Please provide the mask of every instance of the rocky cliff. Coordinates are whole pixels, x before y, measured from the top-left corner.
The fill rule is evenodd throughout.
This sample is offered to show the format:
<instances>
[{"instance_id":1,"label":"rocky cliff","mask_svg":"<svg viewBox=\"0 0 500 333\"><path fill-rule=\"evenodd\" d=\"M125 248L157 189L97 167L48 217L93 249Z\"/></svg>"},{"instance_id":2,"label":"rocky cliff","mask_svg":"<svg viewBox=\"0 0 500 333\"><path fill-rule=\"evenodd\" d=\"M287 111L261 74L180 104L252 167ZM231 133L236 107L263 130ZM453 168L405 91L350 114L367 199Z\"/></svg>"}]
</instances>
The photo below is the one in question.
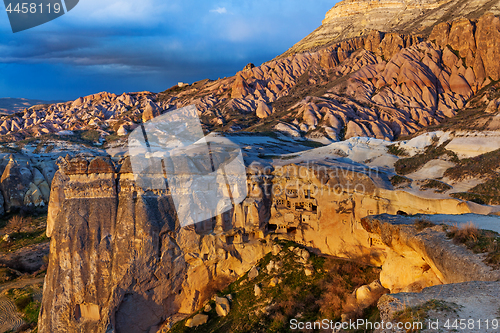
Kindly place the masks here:
<instances>
[{"instance_id":1,"label":"rocky cliff","mask_svg":"<svg viewBox=\"0 0 500 333\"><path fill-rule=\"evenodd\" d=\"M329 165L309 165L265 166L253 163L248 170L249 195L246 200L228 212L211 220L182 228L178 224L169 190L155 191L137 187L127 158L117 165L102 157L89 160L83 158L61 159L52 186L47 232L51 239L50 256L39 323L39 332L159 332L170 327L171 323L200 308L207 296L207 286L221 278L237 279L272 249L273 239L292 240L320 254L348 257L381 265L383 285L394 291L415 291L425 287L457 280L468 281L479 277L455 271L454 276L429 249L437 242L418 235L413 227L391 229L361 219L367 215L383 213L465 213L470 211L466 204L458 200L433 200L420 198L404 192L395 191L384 185L384 175L370 174L368 169L349 171L336 162ZM402 279L395 267L411 267L410 273ZM471 271L472 266L465 262L465 272Z\"/></svg>"},{"instance_id":2,"label":"rocky cliff","mask_svg":"<svg viewBox=\"0 0 500 333\"><path fill-rule=\"evenodd\" d=\"M372 30L410 34L418 34L424 37L428 36L435 25L460 18L476 19L488 12L496 15L500 14L500 5L499 1L478 0L472 1L450 0L425 0L421 1L403 0L345 0L336 4L331 10L327 12L321 26L282 55L287 56L331 43L368 34Z\"/></svg>"}]
</instances>

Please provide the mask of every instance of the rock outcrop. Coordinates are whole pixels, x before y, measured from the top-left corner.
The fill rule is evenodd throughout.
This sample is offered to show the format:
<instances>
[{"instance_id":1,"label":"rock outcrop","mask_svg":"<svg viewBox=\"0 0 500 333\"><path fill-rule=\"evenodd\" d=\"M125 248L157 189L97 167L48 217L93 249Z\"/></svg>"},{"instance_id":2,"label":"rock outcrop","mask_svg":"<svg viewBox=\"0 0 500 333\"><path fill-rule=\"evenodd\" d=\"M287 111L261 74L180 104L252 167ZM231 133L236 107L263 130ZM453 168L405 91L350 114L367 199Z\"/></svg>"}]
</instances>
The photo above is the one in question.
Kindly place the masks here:
<instances>
[{"instance_id":1,"label":"rock outcrop","mask_svg":"<svg viewBox=\"0 0 500 333\"><path fill-rule=\"evenodd\" d=\"M196 105L205 130L252 131L275 129L298 137L321 138L332 141L347 139L354 136L364 136L393 140L442 122L468 106L468 101L500 77L500 68L497 62L500 46L498 2L444 0L412 2L368 1L343 1L331 11L322 27L354 29L352 34L340 32L338 38L328 34L320 38L323 28L317 30L297 48L276 59L255 67L249 66L234 76L213 81L205 80L182 87L177 86L157 94L146 92L117 95L103 93L80 98L75 101L30 108L14 116L0 118L0 133L13 140L53 133L68 135L78 130L92 130L98 132L101 141L110 134L125 136L140 124L166 112L190 105ZM387 7L398 22L394 27L384 16L373 16L376 11L386 11ZM380 23L367 24L360 34L360 14ZM337 20L351 20L357 24L342 25ZM415 30L415 26L407 23L411 18L422 31Z\"/></svg>"},{"instance_id":2,"label":"rock outcrop","mask_svg":"<svg viewBox=\"0 0 500 333\"><path fill-rule=\"evenodd\" d=\"M210 232L216 227L210 221L181 229L176 221L174 205L168 192L155 192L140 188L136 185L132 174L122 165L118 173L111 162L100 158L90 161L80 158L59 160L60 168L54 178L51 200L49 208L48 234L51 238L51 254L44 290L44 298L39 323L39 332L61 332L74 331L97 332L113 331L118 332L155 332L168 323L164 321L180 313L188 314L202 306L205 295L205 287L209 282L225 276L234 278L242 274L272 249L257 240L249 240L235 229L236 234L220 237ZM220 229L228 229L226 225L220 225Z\"/></svg>"},{"instance_id":3,"label":"rock outcrop","mask_svg":"<svg viewBox=\"0 0 500 333\"><path fill-rule=\"evenodd\" d=\"M416 290L450 281L467 281L478 276L450 270L445 261L446 255L440 257L429 249L432 245L446 246L442 241L412 233L411 227L381 225L361 219L368 215L404 211L408 213L469 213L468 205L458 200L428 200L384 187L383 175L370 174L368 169L351 171L336 165L290 165L285 167L265 168L254 165L247 170L249 193L247 199L228 212L211 220L181 228L176 220L175 210L169 190L150 190L137 186L127 160L116 166L109 160L98 158L90 160L80 158L60 159L59 169L54 178L49 209L48 234L51 238L50 257L39 324L40 332L84 331L89 332L156 332L200 308L207 297L205 286L222 278L233 280L249 271L265 254L280 249L272 244L274 238L292 240L320 253L368 261L382 266L382 285L394 291ZM410 267L411 274L400 280L391 277L399 267ZM309 252L296 248L298 261L307 263ZM229 303L221 299L218 314L225 315ZM309 276L316 273L305 267ZM275 270L276 263L266 270Z\"/></svg>"},{"instance_id":4,"label":"rock outcrop","mask_svg":"<svg viewBox=\"0 0 500 333\"><path fill-rule=\"evenodd\" d=\"M478 0L465 2L457 0L394 1L389 0L345 0L338 3L326 14L321 26L282 55L286 56L322 46L328 43L335 42L368 34L372 30L417 34L425 36L429 34L433 27L440 23L463 17L475 20L486 12L490 12L496 15L500 14L500 4L496 1Z\"/></svg>"},{"instance_id":5,"label":"rock outcrop","mask_svg":"<svg viewBox=\"0 0 500 333\"><path fill-rule=\"evenodd\" d=\"M0 158L0 171L2 175L0 179L0 216L6 212L12 212L21 208L38 207L46 206L49 202L51 177L55 164L49 159L40 161L34 160L22 154L3 154Z\"/></svg>"}]
</instances>

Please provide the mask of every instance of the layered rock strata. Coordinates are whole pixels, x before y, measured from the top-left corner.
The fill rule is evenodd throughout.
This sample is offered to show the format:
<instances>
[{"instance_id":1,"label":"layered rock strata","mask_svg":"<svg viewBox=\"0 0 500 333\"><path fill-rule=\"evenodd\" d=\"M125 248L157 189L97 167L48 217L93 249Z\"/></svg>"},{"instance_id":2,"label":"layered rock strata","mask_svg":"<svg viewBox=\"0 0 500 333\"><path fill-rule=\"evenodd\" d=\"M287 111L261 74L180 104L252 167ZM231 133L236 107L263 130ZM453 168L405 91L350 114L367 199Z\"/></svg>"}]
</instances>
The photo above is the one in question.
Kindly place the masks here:
<instances>
[{"instance_id":1,"label":"layered rock strata","mask_svg":"<svg viewBox=\"0 0 500 333\"><path fill-rule=\"evenodd\" d=\"M368 34L372 30L417 34L427 36L435 25L462 17L470 19L476 19L487 12L497 15L500 14L500 5L498 1L478 0L471 1L447 0L402 1L398 0L345 0L338 3L330 10L326 14L321 26L287 51L284 56L304 51L333 42Z\"/></svg>"}]
</instances>

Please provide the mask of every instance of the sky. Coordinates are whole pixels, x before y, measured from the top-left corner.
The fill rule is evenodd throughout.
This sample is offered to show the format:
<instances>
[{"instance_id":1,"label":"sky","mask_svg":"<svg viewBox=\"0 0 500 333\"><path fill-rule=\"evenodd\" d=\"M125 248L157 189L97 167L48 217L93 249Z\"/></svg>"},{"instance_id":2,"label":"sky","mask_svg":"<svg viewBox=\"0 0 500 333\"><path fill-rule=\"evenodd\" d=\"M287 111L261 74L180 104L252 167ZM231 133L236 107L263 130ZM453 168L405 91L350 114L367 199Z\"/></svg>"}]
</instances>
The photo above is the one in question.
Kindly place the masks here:
<instances>
[{"instance_id":1,"label":"sky","mask_svg":"<svg viewBox=\"0 0 500 333\"><path fill-rule=\"evenodd\" d=\"M207 78L214 79L233 75L251 62L257 65L272 59L285 51L319 26L326 13L338 1L332 0L238 0L216 1L186 0L81 0L73 10L58 18L38 27L12 34L6 11L0 12L0 97L10 97L49 100L69 100L103 91L117 93L143 91L161 92L180 82L190 83Z\"/></svg>"}]
</instances>

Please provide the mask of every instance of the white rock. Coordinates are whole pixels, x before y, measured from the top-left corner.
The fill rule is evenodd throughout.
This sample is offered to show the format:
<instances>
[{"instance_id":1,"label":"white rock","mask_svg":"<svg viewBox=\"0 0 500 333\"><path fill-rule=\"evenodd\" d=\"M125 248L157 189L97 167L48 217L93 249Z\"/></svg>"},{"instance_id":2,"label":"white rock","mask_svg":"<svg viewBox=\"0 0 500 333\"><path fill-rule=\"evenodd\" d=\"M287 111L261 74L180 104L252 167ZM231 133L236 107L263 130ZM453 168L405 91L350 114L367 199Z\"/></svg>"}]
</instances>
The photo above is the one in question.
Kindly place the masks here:
<instances>
[{"instance_id":1,"label":"white rock","mask_svg":"<svg viewBox=\"0 0 500 333\"><path fill-rule=\"evenodd\" d=\"M260 287L256 284L254 286L254 294L256 297L260 297L262 293L262 291Z\"/></svg>"},{"instance_id":2,"label":"white rock","mask_svg":"<svg viewBox=\"0 0 500 333\"><path fill-rule=\"evenodd\" d=\"M187 320L185 326L190 328L199 326L205 324L208 320L208 315L200 314L198 314L194 316L194 317Z\"/></svg>"}]
</instances>

